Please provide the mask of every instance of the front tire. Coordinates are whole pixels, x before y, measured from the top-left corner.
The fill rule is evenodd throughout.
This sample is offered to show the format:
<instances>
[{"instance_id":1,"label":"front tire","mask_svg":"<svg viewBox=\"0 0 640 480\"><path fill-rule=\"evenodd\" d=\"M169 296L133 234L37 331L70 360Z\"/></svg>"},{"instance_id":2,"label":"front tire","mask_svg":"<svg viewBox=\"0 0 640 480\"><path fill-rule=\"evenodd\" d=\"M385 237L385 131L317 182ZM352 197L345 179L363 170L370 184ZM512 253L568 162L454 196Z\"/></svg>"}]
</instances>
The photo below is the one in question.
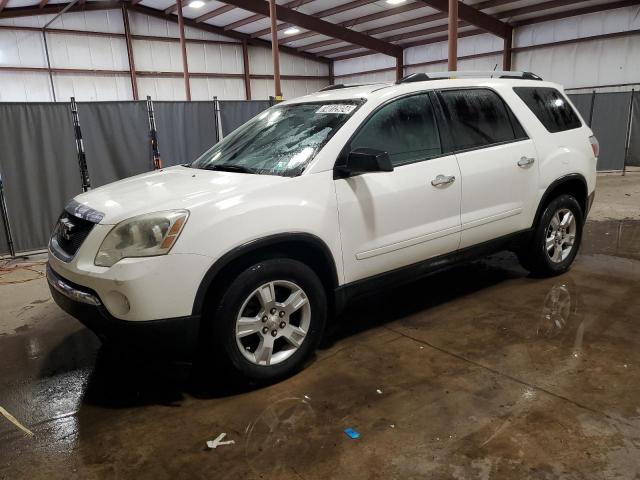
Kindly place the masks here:
<instances>
[{"instance_id":1,"label":"front tire","mask_svg":"<svg viewBox=\"0 0 640 480\"><path fill-rule=\"evenodd\" d=\"M289 375L300 369L315 350L321 338L326 321L327 309L326 293L319 278L308 266L296 260L285 258L277 258L258 262L240 273L230 284L220 301L213 318L213 346L230 368L249 379L261 381L272 381Z\"/></svg>"},{"instance_id":2,"label":"front tire","mask_svg":"<svg viewBox=\"0 0 640 480\"><path fill-rule=\"evenodd\" d=\"M572 195L564 194L552 200L545 208L539 220L531 239L518 253L520 263L535 276L542 277L549 277L561 274L567 271L572 264L579 249L583 232L584 218L583 212L577 200Z\"/></svg>"}]
</instances>

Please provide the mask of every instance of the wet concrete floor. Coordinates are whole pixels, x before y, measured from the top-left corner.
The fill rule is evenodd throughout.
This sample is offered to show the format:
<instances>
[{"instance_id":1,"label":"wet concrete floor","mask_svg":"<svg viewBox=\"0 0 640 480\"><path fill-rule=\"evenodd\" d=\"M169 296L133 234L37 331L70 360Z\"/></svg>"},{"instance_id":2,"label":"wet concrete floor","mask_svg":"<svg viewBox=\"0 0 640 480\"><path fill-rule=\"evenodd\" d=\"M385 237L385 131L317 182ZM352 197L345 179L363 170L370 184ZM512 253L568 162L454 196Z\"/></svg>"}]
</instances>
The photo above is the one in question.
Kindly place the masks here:
<instances>
[{"instance_id":1,"label":"wet concrete floor","mask_svg":"<svg viewBox=\"0 0 640 480\"><path fill-rule=\"evenodd\" d=\"M102 348L94 336L50 302L43 279L7 286L8 275L0 276L1 324L15 326L0 333L0 404L35 433L30 438L0 416L0 479L40 479L143 478L166 479L286 479L540 478L640 478L640 222L636 221L589 222L581 252L570 274L543 280L528 278L511 254L504 253L353 304L330 333L313 362L297 376L268 387L255 388L232 381L220 371L211 371L209 381L195 380L189 365L156 356L127 354ZM224 431L236 443L209 450L204 444ZM342 432L349 426L362 435L354 441ZM38 265L35 272L19 273L26 279L43 269Z\"/></svg>"}]
</instances>

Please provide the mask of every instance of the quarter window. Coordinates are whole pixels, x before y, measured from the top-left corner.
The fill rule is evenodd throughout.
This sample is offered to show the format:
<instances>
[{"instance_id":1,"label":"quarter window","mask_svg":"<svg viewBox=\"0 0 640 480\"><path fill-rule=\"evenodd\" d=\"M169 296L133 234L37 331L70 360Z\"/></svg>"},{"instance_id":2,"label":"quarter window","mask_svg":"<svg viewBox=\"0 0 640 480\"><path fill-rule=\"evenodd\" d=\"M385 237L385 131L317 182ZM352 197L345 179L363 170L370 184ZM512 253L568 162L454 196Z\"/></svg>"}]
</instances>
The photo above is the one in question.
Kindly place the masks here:
<instances>
[{"instance_id":1,"label":"quarter window","mask_svg":"<svg viewBox=\"0 0 640 480\"><path fill-rule=\"evenodd\" d=\"M450 90L442 91L441 95L448 114L451 127L451 134L456 150L464 150L492 145L526 138L526 135L515 117L496 92L486 89L465 89L463 90Z\"/></svg>"},{"instance_id":2,"label":"quarter window","mask_svg":"<svg viewBox=\"0 0 640 480\"><path fill-rule=\"evenodd\" d=\"M434 157L442 153L440 138L431 102L427 94L421 94L402 98L384 106L371 117L350 143L351 150L358 148L370 148L385 151L389 154L392 164L398 166Z\"/></svg>"},{"instance_id":3,"label":"quarter window","mask_svg":"<svg viewBox=\"0 0 640 480\"><path fill-rule=\"evenodd\" d=\"M515 87L514 91L524 102L540 121L549 132L554 133L581 127L581 121L565 97L557 90L553 88L531 87Z\"/></svg>"}]
</instances>

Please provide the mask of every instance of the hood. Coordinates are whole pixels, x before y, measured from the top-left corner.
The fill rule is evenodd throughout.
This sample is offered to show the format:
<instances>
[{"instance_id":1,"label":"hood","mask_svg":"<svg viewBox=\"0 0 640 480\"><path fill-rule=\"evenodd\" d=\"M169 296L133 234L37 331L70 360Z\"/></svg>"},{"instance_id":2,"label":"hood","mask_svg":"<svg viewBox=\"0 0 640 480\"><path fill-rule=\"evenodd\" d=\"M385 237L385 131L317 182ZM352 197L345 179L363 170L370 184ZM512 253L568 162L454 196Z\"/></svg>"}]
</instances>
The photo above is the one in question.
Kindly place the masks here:
<instances>
[{"instance_id":1,"label":"hood","mask_svg":"<svg viewBox=\"0 0 640 480\"><path fill-rule=\"evenodd\" d=\"M246 195L289 180L285 177L229 172L213 171L177 166L154 172L142 174L106 185L76 196L73 203L75 211L92 209L102 214L101 224L114 224L131 217L147 213L175 209L184 209L191 210L207 204L214 204L239 195Z\"/></svg>"}]
</instances>

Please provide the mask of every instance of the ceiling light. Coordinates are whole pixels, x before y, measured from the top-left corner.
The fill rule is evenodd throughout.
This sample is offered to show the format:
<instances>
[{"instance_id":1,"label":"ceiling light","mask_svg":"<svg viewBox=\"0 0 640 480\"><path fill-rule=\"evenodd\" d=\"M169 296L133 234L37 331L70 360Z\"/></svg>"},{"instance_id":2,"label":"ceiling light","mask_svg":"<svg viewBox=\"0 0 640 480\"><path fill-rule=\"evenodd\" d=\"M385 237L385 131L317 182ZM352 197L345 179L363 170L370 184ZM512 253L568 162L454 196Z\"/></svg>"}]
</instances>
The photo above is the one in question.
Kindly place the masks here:
<instances>
[{"instance_id":1,"label":"ceiling light","mask_svg":"<svg viewBox=\"0 0 640 480\"><path fill-rule=\"evenodd\" d=\"M205 2L201 0L192 0L188 5L189 7L197 9L202 8L205 4Z\"/></svg>"},{"instance_id":2,"label":"ceiling light","mask_svg":"<svg viewBox=\"0 0 640 480\"><path fill-rule=\"evenodd\" d=\"M296 27L290 27L283 31L284 35L294 35L300 33L300 29Z\"/></svg>"},{"instance_id":3,"label":"ceiling light","mask_svg":"<svg viewBox=\"0 0 640 480\"><path fill-rule=\"evenodd\" d=\"M386 0L386 3L392 5L396 5L404 3L407 0Z\"/></svg>"}]
</instances>

